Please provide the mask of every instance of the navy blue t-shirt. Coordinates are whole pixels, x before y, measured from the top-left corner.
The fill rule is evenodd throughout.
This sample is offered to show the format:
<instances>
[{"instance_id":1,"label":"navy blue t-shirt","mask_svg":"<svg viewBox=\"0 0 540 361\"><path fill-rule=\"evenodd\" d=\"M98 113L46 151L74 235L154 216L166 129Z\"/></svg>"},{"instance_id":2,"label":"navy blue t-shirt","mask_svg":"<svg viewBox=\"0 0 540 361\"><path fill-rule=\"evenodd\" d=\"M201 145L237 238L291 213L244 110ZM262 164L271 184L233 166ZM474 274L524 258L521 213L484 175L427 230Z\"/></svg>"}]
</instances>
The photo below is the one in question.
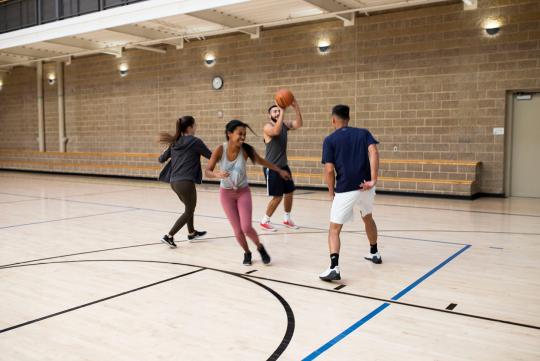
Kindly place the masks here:
<instances>
[{"instance_id":1,"label":"navy blue t-shirt","mask_svg":"<svg viewBox=\"0 0 540 361\"><path fill-rule=\"evenodd\" d=\"M338 129L325 138L323 145L322 163L333 163L337 174L336 179L336 187L335 192L340 193L358 190L359 186L362 182L371 180L371 172L368 151L369 145L379 143L367 129L350 127L344 127Z\"/></svg>"}]
</instances>

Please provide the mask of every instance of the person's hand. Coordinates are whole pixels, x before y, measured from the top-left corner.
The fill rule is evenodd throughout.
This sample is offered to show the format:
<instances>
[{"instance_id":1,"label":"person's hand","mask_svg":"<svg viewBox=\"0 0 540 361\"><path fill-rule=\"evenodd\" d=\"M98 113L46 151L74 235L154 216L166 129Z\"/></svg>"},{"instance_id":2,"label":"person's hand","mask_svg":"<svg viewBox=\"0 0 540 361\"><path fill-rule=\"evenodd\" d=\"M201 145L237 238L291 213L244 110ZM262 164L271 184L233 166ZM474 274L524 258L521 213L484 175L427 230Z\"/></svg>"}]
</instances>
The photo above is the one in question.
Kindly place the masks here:
<instances>
[{"instance_id":1,"label":"person's hand","mask_svg":"<svg viewBox=\"0 0 540 361\"><path fill-rule=\"evenodd\" d=\"M333 191L331 192L329 192L330 200L333 201L335 197L335 192Z\"/></svg>"},{"instance_id":2,"label":"person's hand","mask_svg":"<svg viewBox=\"0 0 540 361\"><path fill-rule=\"evenodd\" d=\"M296 100L297 99L293 99L293 102L291 104L292 107L296 109L297 107L298 109L298 104Z\"/></svg>"},{"instance_id":3,"label":"person's hand","mask_svg":"<svg viewBox=\"0 0 540 361\"><path fill-rule=\"evenodd\" d=\"M376 185L376 181L366 181L364 180L359 186L361 191L366 191L372 188Z\"/></svg>"},{"instance_id":4,"label":"person's hand","mask_svg":"<svg viewBox=\"0 0 540 361\"><path fill-rule=\"evenodd\" d=\"M290 173L284 170L279 170L279 172L278 172L281 178L283 178L285 180L290 180L291 178L291 177Z\"/></svg>"},{"instance_id":5,"label":"person's hand","mask_svg":"<svg viewBox=\"0 0 540 361\"><path fill-rule=\"evenodd\" d=\"M219 171L214 171L214 176L216 176L218 178L223 179L229 177L230 173L222 170L217 170Z\"/></svg>"}]
</instances>

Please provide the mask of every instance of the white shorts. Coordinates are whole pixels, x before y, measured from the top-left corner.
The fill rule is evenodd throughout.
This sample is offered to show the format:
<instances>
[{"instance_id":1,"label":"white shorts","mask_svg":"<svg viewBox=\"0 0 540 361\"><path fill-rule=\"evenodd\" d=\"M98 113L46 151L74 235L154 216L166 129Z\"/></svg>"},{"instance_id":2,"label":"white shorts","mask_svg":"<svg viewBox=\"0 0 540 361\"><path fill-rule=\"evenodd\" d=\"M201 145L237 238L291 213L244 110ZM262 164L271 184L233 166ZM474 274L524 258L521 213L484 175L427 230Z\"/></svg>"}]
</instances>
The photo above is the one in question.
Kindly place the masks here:
<instances>
[{"instance_id":1,"label":"white shorts","mask_svg":"<svg viewBox=\"0 0 540 361\"><path fill-rule=\"evenodd\" d=\"M375 195L375 187L367 191L353 191L341 193L336 193L332 205L331 209L330 222L337 224L344 224L354 219L354 206L358 205L362 217L372 213L373 206Z\"/></svg>"}]
</instances>

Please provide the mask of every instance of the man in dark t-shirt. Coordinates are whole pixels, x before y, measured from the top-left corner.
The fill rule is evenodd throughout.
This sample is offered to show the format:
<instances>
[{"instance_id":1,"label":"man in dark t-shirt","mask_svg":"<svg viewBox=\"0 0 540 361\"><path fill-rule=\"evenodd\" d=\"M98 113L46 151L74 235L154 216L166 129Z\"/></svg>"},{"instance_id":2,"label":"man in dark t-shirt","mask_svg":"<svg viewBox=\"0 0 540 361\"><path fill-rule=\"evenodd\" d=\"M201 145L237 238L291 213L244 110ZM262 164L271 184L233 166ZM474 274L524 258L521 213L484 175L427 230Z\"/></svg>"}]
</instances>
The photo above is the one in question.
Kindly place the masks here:
<instances>
[{"instance_id":1,"label":"man in dark t-shirt","mask_svg":"<svg viewBox=\"0 0 540 361\"><path fill-rule=\"evenodd\" d=\"M325 178L332 202L329 234L328 238L331 264L327 270L319 275L320 279L327 281L337 280L341 279L339 267L340 233L344 223L353 220L354 205L359 206L366 232L370 245L370 255L363 258L377 264L383 263L377 248L377 228L372 216L372 211L375 194L375 186L378 176L379 157L377 147L378 142L367 129L349 127L349 107L345 105L335 105L332 110L332 121L335 131L325 138L323 145L322 163L325 164Z\"/></svg>"},{"instance_id":2,"label":"man in dark t-shirt","mask_svg":"<svg viewBox=\"0 0 540 361\"><path fill-rule=\"evenodd\" d=\"M303 124L302 115L298 103L294 99L292 106L295 112L295 116L294 120L288 120L284 119L284 114L285 110L274 104L268 109L269 122L266 123L263 129L263 134L265 146L265 159L270 162L275 164L293 176L288 164L287 154L288 132L301 128ZM277 231L270 221L271 217L284 197L284 214L283 225L288 228L295 229L299 228L291 218L292 205L295 186L293 179L284 180L278 173L264 167L263 170L267 187L267 195L272 197L267 207L266 212L260 223L261 229L271 232Z\"/></svg>"}]
</instances>

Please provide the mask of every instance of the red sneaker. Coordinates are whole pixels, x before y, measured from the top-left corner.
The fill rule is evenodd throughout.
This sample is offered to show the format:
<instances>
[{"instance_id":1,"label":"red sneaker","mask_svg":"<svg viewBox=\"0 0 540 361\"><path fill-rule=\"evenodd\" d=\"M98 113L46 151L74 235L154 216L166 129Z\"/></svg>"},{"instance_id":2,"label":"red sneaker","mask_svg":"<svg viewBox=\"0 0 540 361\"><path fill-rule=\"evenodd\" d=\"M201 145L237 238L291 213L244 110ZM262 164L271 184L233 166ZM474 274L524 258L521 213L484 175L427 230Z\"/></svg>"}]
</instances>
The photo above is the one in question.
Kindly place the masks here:
<instances>
[{"instance_id":1,"label":"red sneaker","mask_svg":"<svg viewBox=\"0 0 540 361\"><path fill-rule=\"evenodd\" d=\"M270 222L265 222L267 223L260 223L260 227L265 231L274 232L278 230L276 228L272 226Z\"/></svg>"},{"instance_id":2,"label":"red sneaker","mask_svg":"<svg viewBox=\"0 0 540 361\"><path fill-rule=\"evenodd\" d=\"M295 224L290 218L288 221L283 221L283 224L288 228L295 229L299 229L300 227Z\"/></svg>"}]
</instances>

